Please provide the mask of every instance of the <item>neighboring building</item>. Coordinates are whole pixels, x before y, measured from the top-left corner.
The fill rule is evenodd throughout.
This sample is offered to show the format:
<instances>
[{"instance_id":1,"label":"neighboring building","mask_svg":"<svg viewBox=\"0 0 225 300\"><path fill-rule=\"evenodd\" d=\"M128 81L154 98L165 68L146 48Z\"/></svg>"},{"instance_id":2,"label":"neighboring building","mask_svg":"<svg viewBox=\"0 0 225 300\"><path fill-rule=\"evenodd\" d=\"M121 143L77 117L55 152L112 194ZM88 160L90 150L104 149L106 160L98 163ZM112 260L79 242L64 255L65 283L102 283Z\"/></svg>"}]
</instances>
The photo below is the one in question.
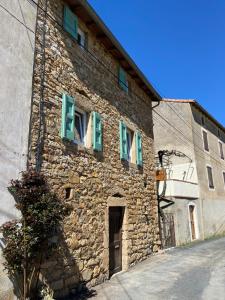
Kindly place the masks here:
<instances>
[{"instance_id":1,"label":"neighboring building","mask_svg":"<svg viewBox=\"0 0 225 300\"><path fill-rule=\"evenodd\" d=\"M0 225L8 220L16 218L19 215L14 206L14 200L7 190L11 179L16 179L21 171L26 169L27 161L30 113L31 107L31 98L34 54L35 27L36 23L36 15L37 9L34 2L26 0L15 1L9 0L0 0L0 76L1 88L0 101L1 105L0 110L0 195L1 202L0 207ZM10 287L10 283L4 278L4 274L0 264L0 295L7 297L7 292Z\"/></svg>"},{"instance_id":2,"label":"neighboring building","mask_svg":"<svg viewBox=\"0 0 225 300\"><path fill-rule=\"evenodd\" d=\"M154 121L155 151L157 156L159 151L164 151L162 162L167 174L166 180L159 181L159 193L161 197L172 201L171 203L160 200L160 206L171 204L162 210L166 216L162 222L162 235L169 240L172 234L174 221L175 240L174 244L178 245L187 243L198 238L203 239L215 235L221 234L225 232L225 163L224 158L225 128L218 122L203 108L194 100L176 100L164 99L153 113ZM158 160L158 170L162 169Z\"/></svg>"},{"instance_id":3,"label":"neighboring building","mask_svg":"<svg viewBox=\"0 0 225 300\"><path fill-rule=\"evenodd\" d=\"M131 266L145 259L158 250L159 244L158 216L155 183L152 112L152 101L161 101L160 97L137 67L86 1L72 1L51 0L39 2L36 43L36 49L30 142L29 163L46 174L50 186L60 197L73 205L73 212L64 224L65 240L60 240L61 255L48 259L41 272L46 281L57 296L63 296L71 292L83 279L90 287L105 280L118 271L127 269Z\"/></svg>"}]
</instances>

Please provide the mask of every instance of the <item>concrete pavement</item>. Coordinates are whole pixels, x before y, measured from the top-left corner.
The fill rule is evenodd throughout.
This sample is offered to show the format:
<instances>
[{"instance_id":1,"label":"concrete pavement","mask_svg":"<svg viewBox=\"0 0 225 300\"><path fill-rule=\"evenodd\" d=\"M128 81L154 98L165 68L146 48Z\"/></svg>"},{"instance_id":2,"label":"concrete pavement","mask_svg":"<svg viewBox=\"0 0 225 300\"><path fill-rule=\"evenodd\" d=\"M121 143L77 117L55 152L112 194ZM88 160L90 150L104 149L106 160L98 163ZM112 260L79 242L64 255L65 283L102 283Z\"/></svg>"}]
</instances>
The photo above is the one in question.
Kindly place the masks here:
<instances>
[{"instance_id":1,"label":"concrete pavement","mask_svg":"<svg viewBox=\"0 0 225 300\"><path fill-rule=\"evenodd\" d=\"M117 274L109 281L96 287L97 296L90 298L96 300L173 300L177 299L182 300L196 300L200 299L205 300L225 300L225 238L214 240L210 240L186 247L170 250L164 254L155 256L143 262L132 268L127 272Z\"/></svg>"}]
</instances>

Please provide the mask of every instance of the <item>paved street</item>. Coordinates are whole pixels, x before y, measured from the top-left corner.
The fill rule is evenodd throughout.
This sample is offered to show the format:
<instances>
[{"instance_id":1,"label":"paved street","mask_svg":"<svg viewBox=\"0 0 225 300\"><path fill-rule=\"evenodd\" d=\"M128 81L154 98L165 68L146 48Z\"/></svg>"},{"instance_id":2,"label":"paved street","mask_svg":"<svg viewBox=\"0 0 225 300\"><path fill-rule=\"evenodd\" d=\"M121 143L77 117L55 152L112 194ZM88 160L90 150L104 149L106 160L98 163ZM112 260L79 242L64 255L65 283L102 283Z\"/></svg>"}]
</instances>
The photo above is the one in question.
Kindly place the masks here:
<instances>
[{"instance_id":1,"label":"paved street","mask_svg":"<svg viewBox=\"0 0 225 300\"><path fill-rule=\"evenodd\" d=\"M101 285L96 288L97 296L91 299L100 300L143 300L147 299L152 300L172 300L177 299L182 300L192 300L196 299L209 300L220 300L225 299L225 238L207 241L187 247L171 250L164 254L155 256L148 260L136 266L127 272L118 274L109 281Z\"/></svg>"}]
</instances>

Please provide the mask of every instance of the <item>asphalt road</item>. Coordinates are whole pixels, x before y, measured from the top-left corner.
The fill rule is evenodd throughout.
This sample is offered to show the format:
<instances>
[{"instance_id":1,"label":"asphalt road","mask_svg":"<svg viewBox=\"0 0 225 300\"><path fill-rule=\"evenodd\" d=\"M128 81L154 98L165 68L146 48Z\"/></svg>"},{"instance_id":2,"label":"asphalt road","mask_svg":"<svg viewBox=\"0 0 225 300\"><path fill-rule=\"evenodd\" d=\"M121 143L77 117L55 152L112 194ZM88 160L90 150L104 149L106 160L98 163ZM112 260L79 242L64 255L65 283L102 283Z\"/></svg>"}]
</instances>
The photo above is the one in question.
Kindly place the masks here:
<instances>
[{"instance_id":1,"label":"asphalt road","mask_svg":"<svg viewBox=\"0 0 225 300\"><path fill-rule=\"evenodd\" d=\"M221 239L206 241L191 246L170 250L164 254L157 255L139 264L132 268L127 272L120 273L116 275L109 281L96 287L97 296L90 299L101 300L174 300L176 299L183 300L196 300L200 299L205 300L225 300L225 237Z\"/></svg>"}]
</instances>

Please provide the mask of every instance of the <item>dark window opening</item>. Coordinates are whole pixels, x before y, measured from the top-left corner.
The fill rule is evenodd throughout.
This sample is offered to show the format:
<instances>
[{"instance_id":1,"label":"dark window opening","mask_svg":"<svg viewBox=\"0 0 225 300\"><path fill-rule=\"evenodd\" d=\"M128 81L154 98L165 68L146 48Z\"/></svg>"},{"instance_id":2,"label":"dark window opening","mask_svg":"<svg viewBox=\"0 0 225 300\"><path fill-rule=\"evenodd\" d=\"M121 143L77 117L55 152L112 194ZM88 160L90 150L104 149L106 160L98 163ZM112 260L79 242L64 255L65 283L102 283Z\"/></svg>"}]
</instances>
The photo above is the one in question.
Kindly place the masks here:
<instances>
[{"instance_id":1,"label":"dark window opening","mask_svg":"<svg viewBox=\"0 0 225 300\"><path fill-rule=\"evenodd\" d=\"M71 190L73 189L69 188L66 188L65 191L65 197L66 199L70 199L71 195Z\"/></svg>"},{"instance_id":2,"label":"dark window opening","mask_svg":"<svg viewBox=\"0 0 225 300\"><path fill-rule=\"evenodd\" d=\"M203 126L205 125L205 119L202 115L201 121Z\"/></svg>"},{"instance_id":3,"label":"dark window opening","mask_svg":"<svg viewBox=\"0 0 225 300\"><path fill-rule=\"evenodd\" d=\"M209 151L209 149L208 136L206 131L203 131L203 135L204 149L207 151Z\"/></svg>"},{"instance_id":4,"label":"dark window opening","mask_svg":"<svg viewBox=\"0 0 225 300\"><path fill-rule=\"evenodd\" d=\"M218 128L218 136L220 139L221 134L220 136L220 130Z\"/></svg>"},{"instance_id":5,"label":"dark window opening","mask_svg":"<svg viewBox=\"0 0 225 300\"><path fill-rule=\"evenodd\" d=\"M219 143L220 155L221 159L225 160L224 159L224 154L223 149L223 145L220 141Z\"/></svg>"},{"instance_id":6,"label":"dark window opening","mask_svg":"<svg viewBox=\"0 0 225 300\"><path fill-rule=\"evenodd\" d=\"M208 180L209 188L214 189L214 184L213 177L212 168L209 166L207 166Z\"/></svg>"},{"instance_id":7,"label":"dark window opening","mask_svg":"<svg viewBox=\"0 0 225 300\"><path fill-rule=\"evenodd\" d=\"M75 113L75 141L80 144L84 144L85 130L85 116L84 114L77 111Z\"/></svg>"}]
</instances>

